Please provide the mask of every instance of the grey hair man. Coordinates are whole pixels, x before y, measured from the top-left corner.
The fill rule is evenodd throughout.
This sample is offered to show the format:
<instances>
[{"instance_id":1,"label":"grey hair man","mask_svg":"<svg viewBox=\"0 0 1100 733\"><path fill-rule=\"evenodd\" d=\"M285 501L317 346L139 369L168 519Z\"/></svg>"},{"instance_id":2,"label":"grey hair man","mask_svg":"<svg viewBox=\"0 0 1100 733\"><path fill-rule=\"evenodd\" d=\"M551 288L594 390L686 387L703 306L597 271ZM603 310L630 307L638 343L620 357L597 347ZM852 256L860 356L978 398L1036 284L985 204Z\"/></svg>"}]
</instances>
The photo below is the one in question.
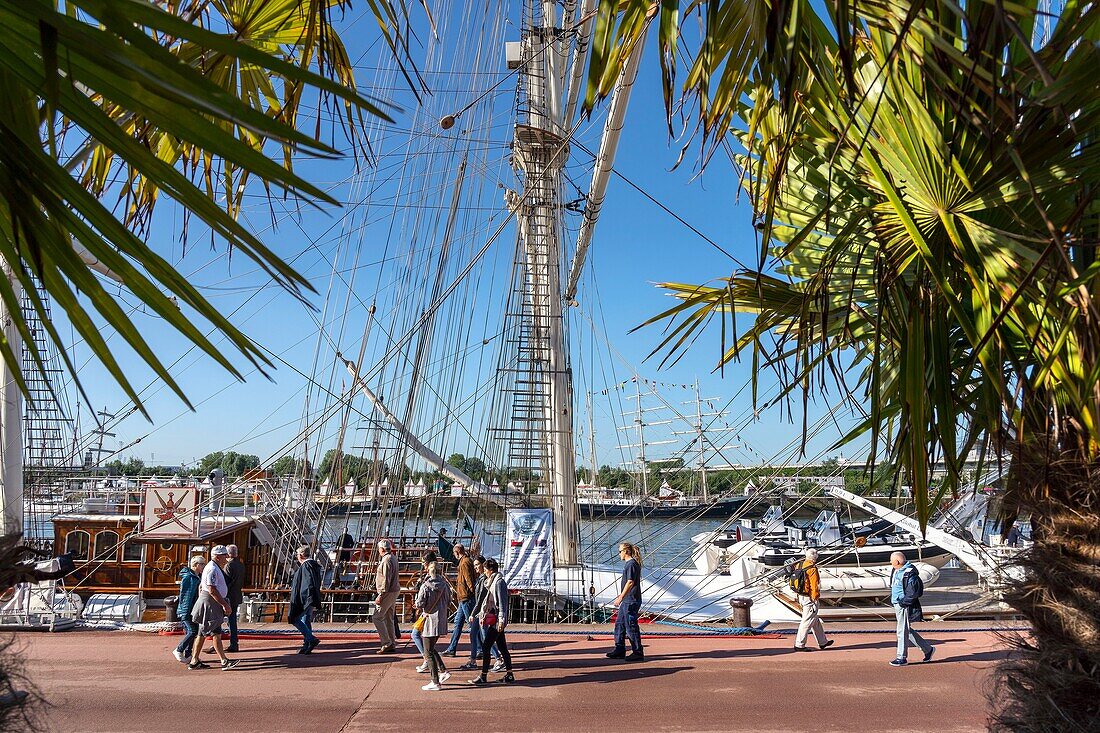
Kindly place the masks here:
<instances>
[{"instance_id":1,"label":"grey hair man","mask_svg":"<svg viewBox=\"0 0 1100 733\"><path fill-rule=\"evenodd\" d=\"M804 554L804 559L794 567L792 574L791 587L796 593L801 609L801 618L795 642L795 651L811 651L806 645L809 633L812 629L819 648L825 649L832 645L835 641L827 639L819 615L820 585L820 577L817 565L819 554L816 548L807 548Z\"/></svg>"},{"instance_id":2,"label":"grey hair man","mask_svg":"<svg viewBox=\"0 0 1100 733\"><path fill-rule=\"evenodd\" d=\"M191 661L187 667L192 670L203 669L210 667L201 661L200 654L204 637L210 637L213 642L213 648L219 659L223 670L229 670L237 666L238 660L228 658L223 650L221 634L221 625L231 609L226 597L227 588L224 570L229 561L229 551L222 545L217 545L211 549L211 562L206 565L201 575L199 595L192 610L192 619L198 626L198 634L193 644Z\"/></svg>"},{"instance_id":3,"label":"grey hair man","mask_svg":"<svg viewBox=\"0 0 1100 733\"><path fill-rule=\"evenodd\" d=\"M373 621L378 631L380 646L377 653L381 654L393 652L396 648L394 624L394 607L400 590L398 561L394 551L393 542L387 538L378 541L378 549L380 556L375 577L376 600Z\"/></svg>"},{"instance_id":4,"label":"grey hair man","mask_svg":"<svg viewBox=\"0 0 1100 733\"><path fill-rule=\"evenodd\" d=\"M919 598L923 593L923 582L920 578L918 570L901 551L892 553L890 560L893 569L891 575L891 603L895 611L897 644L896 658L890 662L890 666L903 666L907 664L907 654L910 641L923 651L923 662L931 661L935 648L918 633L910 625L923 620L922 609Z\"/></svg>"},{"instance_id":5,"label":"grey hair man","mask_svg":"<svg viewBox=\"0 0 1100 733\"><path fill-rule=\"evenodd\" d=\"M239 549L235 544L231 544L226 547L229 555L229 561L225 568L225 573L227 584L227 598L232 611L226 615L230 636L230 642L227 652L238 652L238 614L239 608L243 601L243 589L246 579L246 571L245 566L239 558Z\"/></svg>"},{"instance_id":6,"label":"grey hair man","mask_svg":"<svg viewBox=\"0 0 1100 733\"><path fill-rule=\"evenodd\" d=\"M321 584L323 571L319 563L310 556L310 546L300 546L296 554L299 565L292 578L289 609L288 610L289 620L303 636L303 643L297 654L310 654L321 641L312 633L312 619L314 612L321 608Z\"/></svg>"}]
</instances>

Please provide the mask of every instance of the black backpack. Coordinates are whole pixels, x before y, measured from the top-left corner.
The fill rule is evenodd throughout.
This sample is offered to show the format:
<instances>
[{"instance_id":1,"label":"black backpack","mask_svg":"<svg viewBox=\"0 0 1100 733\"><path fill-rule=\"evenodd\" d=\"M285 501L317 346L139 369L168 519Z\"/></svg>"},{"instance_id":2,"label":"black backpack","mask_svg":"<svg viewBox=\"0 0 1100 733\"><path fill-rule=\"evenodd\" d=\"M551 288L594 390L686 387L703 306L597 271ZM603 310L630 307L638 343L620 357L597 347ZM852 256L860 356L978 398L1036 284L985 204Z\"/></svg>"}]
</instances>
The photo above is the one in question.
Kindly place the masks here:
<instances>
[{"instance_id":1,"label":"black backpack","mask_svg":"<svg viewBox=\"0 0 1100 733\"><path fill-rule=\"evenodd\" d=\"M804 562L799 562L790 564L784 567L788 577L788 584L791 590L800 595L810 596L810 585L807 570L804 566Z\"/></svg>"}]
</instances>

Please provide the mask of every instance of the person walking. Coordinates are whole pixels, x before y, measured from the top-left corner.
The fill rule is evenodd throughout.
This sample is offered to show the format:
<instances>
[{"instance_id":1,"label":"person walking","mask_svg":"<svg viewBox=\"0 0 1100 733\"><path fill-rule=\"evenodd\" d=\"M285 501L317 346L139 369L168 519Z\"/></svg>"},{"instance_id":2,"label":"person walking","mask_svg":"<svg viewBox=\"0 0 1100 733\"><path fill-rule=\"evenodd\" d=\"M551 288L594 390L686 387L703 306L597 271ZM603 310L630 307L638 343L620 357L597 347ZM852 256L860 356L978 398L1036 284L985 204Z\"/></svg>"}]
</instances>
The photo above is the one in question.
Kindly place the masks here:
<instances>
[{"instance_id":1,"label":"person walking","mask_svg":"<svg viewBox=\"0 0 1100 733\"><path fill-rule=\"evenodd\" d=\"M454 627L449 644L441 655L453 657L457 656L457 646L467 623L472 615L476 582L476 578L473 561L467 553L464 544L456 543L453 547L453 552L457 560L457 578L455 592L457 607L453 621Z\"/></svg>"},{"instance_id":2,"label":"person walking","mask_svg":"<svg viewBox=\"0 0 1100 733\"><path fill-rule=\"evenodd\" d=\"M288 616L289 622L296 627L303 637L303 642L297 654L310 654L321 643L312 630L312 618L315 611L321 607L321 596L322 568L316 560L310 557L310 547L302 546L297 549L296 555L299 565L292 578Z\"/></svg>"},{"instance_id":3,"label":"person walking","mask_svg":"<svg viewBox=\"0 0 1100 733\"><path fill-rule=\"evenodd\" d=\"M188 663L190 659L192 646L198 635L198 625L192 620L191 615L198 596L201 583L201 574L206 560L201 556L196 555L190 559L189 564L181 569L179 574L180 582L177 610L178 617L185 627L185 636L173 651L174 656L180 663Z\"/></svg>"},{"instance_id":4,"label":"person walking","mask_svg":"<svg viewBox=\"0 0 1100 733\"><path fill-rule=\"evenodd\" d=\"M382 654L395 651L394 607L400 590L398 561L394 552L393 542L387 538L378 541L380 557L375 576L376 604L373 619L379 635L380 646L377 653Z\"/></svg>"},{"instance_id":5,"label":"person walking","mask_svg":"<svg viewBox=\"0 0 1100 733\"><path fill-rule=\"evenodd\" d=\"M239 550L235 544L231 544L227 546L230 558L225 570L227 582L227 599L232 610L227 616L228 625L230 636L230 642L226 652L238 652L238 614L239 608L243 602L243 589L246 578L246 567L239 558Z\"/></svg>"},{"instance_id":6,"label":"person walking","mask_svg":"<svg viewBox=\"0 0 1100 733\"><path fill-rule=\"evenodd\" d=\"M482 667L479 676L469 681L474 685L482 685L487 683L489 670L490 650L494 645L499 650L503 663L504 676L500 681L507 684L515 682L512 667L512 662L507 643L505 631L508 622L509 602L509 592L496 560L490 557L484 561L485 584L486 590L481 605L477 608L476 617L482 628L483 635L483 646L481 652Z\"/></svg>"},{"instance_id":7,"label":"person walking","mask_svg":"<svg viewBox=\"0 0 1100 733\"><path fill-rule=\"evenodd\" d=\"M213 648L219 659L223 672L238 666L239 660L227 658L223 649L221 630L222 624L231 609L226 597L227 591L226 578L223 570L229 561L229 554L225 545L217 545L211 549L211 561L204 566L201 576L199 594L193 607L191 617L198 627L198 633L192 645L192 654L188 669L193 670L210 668L200 658L204 636L213 640Z\"/></svg>"},{"instance_id":8,"label":"person walking","mask_svg":"<svg viewBox=\"0 0 1100 733\"><path fill-rule=\"evenodd\" d=\"M486 559L481 555L471 558L475 577L474 588L474 595L471 613L469 619L469 634L471 649L470 659L458 668L465 670L480 669L480 660L483 638L483 630L479 619L476 614L476 610L482 606L488 589L486 583L488 577L485 572L484 564ZM498 648L491 646L491 653L495 660L492 671L499 672L504 668Z\"/></svg>"},{"instance_id":9,"label":"person walking","mask_svg":"<svg viewBox=\"0 0 1100 733\"><path fill-rule=\"evenodd\" d=\"M911 627L911 623L923 621L922 607L919 599L923 593L923 582L916 567L900 551L892 553L890 560L893 569L891 575L891 602L895 611L897 643L896 658L890 662L890 666L903 666L907 664L908 649L910 641L923 651L923 662L930 662L936 649Z\"/></svg>"},{"instance_id":10,"label":"person walking","mask_svg":"<svg viewBox=\"0 0 1100 733\"><path fill-rule=\"evenodd\" d=\"M423 559L426 576L417 593L414 604L421 614L420 630L423 646L423 656L432 677L431 681L420 689L426 691L439 691L442 685L450 676L436 647L439 637L446 634L451 591L449 583L439 572L436 554L429 551Z\"/></svg>"},{"instance_id":11,"label":"person walking","mask_svg":"<svg viewBox=\"0 0 1100 733\"><path fill-rule=\"evenodd\" d=\"M605 656L611 659L624 659L628 661L644 661L644 654L638 621L641 603L641 579L642 559L640 551L635 545L622 541L619 545L619 557L624 563L621 578L621 588L620 593L613 603L617 608L613 650ZM628 638L631 648L630 656L626 654L625 642Z\"/></svg>"},{"instance_id":12,"label":"person walking","mask_svg":"<svg viewBox=\"0 0 1100 733\"><path fill-rule=\"evenodd\" d=\"M812 629L819 649L825 649L832 645L835 641L827 639L819 615L820 583L820 575L816 564L819 556L818 550L813 547L805 550L804 559L793 568L791 586L797 596L801 609L801 618L794 646L795 651L812 651L806 647L808 635Z\"/></svg>"}]
</instances>

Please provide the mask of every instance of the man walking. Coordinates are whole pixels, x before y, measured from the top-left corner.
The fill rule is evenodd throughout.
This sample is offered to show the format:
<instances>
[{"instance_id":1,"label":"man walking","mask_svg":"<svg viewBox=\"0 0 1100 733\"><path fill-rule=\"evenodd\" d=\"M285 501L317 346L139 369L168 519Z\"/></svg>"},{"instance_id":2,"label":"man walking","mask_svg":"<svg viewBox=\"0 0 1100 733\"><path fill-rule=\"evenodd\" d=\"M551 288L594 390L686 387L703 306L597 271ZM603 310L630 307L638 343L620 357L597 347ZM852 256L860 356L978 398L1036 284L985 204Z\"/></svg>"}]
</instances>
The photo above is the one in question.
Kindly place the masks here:
<instances>
[{"instance_id":1,"label":"man walking","mask_svg":"<svg viewBox=\"0 0 1100 733\"><path fill-rule=\"evenodd\" d=\"M456 543L453 547L453 553L457 560L457 579L455 593L457 608L453 622L454 626L450 641L442 656L457 657L457 647L466 623L470 618L472 614L476 580L473 560L469 557L464 546L460 543Z\"/></svg>"},{"instance_id":2,"label":"man walking","mask_svg":"<svg viewBox=\"0 0 1100 733\"><path fill-rule=\"evenodd\" d=\"M817 549L809 548L805 552L804 559L794 568L791 586L796 593L801 609L801 618L795 642L795 651L810 651L806 645L809 632L812 630L819 648L824 649L832 645L835 640L827 640L819 616L820 576L816 564L819 554Z\"/></svg>"},{"instance_id":3,"label":"man walking","mask_svg":"<svg viewBox=\"0 0 1100 733\"><path fill-rule=\"evenodd\" d=\"M237 666L239 660L227 658L224 651L221 634L221 626L230 609L226 596L227 590L224 568L229 562L229 553L224 545L216 545L211 550L211 562L204 567L201 577L199 594L193 607L191 617L198 627L198 633L192 646L192 656L188 668L192 670L205 669L210 667L201 661L200 655L204 637L211 637L214 650L221 662L221 670L230 670Z\"/></svg>"},{"instance_id":4,"label":"man walking","mask_svg":"<svg viewBox=\"0 0 1100 733\"><path fill-rule=\"evenodd\" d=\"M400 590L399 579L399 568L392 541L388 539L383 539L378 542L380 557L375 576L376 604L373 619L379 635L380 647L376 653L383 654L395 651L394 608Z\"/></svg>"},{"instance_id":5,"label":"man walking","mask_svg":"<svg viewBox=\"0 0 1100 733\"><path fill-rule=\"evenodd\" d=\"M918 569L910 563L902 552L893 552L890 559L893 570L891 576L891 601L895 612L896 620L897 647L896 658L890 662L890 666L903 666L907 664L907 654L910 641L922 650L924 663L931 660L935 650L921 635L911 628L911 624L923 620L922 609L919 598L923 593L923 582L920 578Z\"/></svg>"},{"instance_id":6,"label":"man walking","mask_svg":"<svg viewBox=\"0 0 1100 733\"><path fill-rule=\"evenodd\" d=\"M312 617L315 609L321 608L321 590L322 569L319 563L310 557L310 547L302 546L297 549L296 557L300 564L293 576L291 584L290 603L288 611L290 623L296 627L303 637L302 647L298 650L297 654L310 654L321 642L312 632Z\"/></svg>"},{"instance_id":7,"label":"man walking","mask_svg":"<svg viewBox=\"0 0 1100 733\"><path fill-rule=\"evenodd\" d=\"M239 551L235 543L227 546L229 554L229 561L225 570L227 585L227 599L232 610L227 616L228 625L230 636L230 643L227 649L228 652L238 652L238 614L239 608L243 601L243 589L246 577L246 572L244 564L239 558Z\"/></svg>"}]
</instances>

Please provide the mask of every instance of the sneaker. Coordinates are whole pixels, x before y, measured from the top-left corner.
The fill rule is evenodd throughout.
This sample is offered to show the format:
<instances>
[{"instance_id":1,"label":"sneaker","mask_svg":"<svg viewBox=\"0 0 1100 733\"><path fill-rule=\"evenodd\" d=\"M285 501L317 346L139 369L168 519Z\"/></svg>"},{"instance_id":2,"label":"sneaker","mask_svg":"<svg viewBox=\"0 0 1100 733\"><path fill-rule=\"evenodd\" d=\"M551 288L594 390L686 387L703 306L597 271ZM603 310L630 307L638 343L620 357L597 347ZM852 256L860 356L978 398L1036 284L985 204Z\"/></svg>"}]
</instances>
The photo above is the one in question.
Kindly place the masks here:
<instances>
[{"instance_id":1,"label":"sneaker","mask_svg":"<svg viewBox=\"0 0 1100 733\"><path fill-rule=\"evenodd\" d=\"M321 640L315 637L315 638L308 642L304 645L306 650L304 653L308 654L312 652L317 646L321 644Z\"/></svg>"},{"instance_id":2,"label":"sneaker","mask_svg":"<svg viewBox=\"0 0 1100 733\"><path fill-rule=\"evenodd\" d=\"M395 651L395 645L384 645L377 650L375 654L384 654L391 653Z\"/></svg>"},{"instance_id":3,"label":"sneaker","mask_svg":"<svg viewBox=\"0 0 1100 733\"><path fill-rule=\"evenodd\" d=\"M624 659L626 655L625 649L616 649L611 652L605 654L605 656L610 659Z\"/></svg>"},{"instance_id":4,"label":"sneaker","mask_svg":"<svg viewBox=\"0 0 1100 733\"><path fill-rule=\"evenodd\" d=\"M469 679L468 683L475 686L481 686L487 683L486 677L480 675L470 680Z\"/></svg>"},{"instance_id":5,"label":"sneaker","mask_svg":"<svg viewBox=\"0 0 1100 733\"><path fill-rule=\"evenodd\" d=\"M426 663L418 666L414 669L418 673L426 673L429 671L429 667Z\"/></svg>"},{"instance_id":6,"label":"sneaker","mask_svg":"<svg viewBox=\"0 0 1100 733\"><path fill-rule=\"evenodd\" d=\"M239 665L240 661L239 659L227 659L220 664L222 671L226 671L231 670Z\"/></svg>"},{"instance_id":7,"label":"sneaker","mask_svg":"<svg viewBox=\"0 0 1100 733\"><path fill-rule=\"evenodd\" d=\"M422 686L421 689L425 691L440 691L441 687L437 684L433 682L429 682L428 684Z\"/></svg>"},{"instance_id":8,"label":"sneaker","mask_svg":"<svg viewBox=\"0 0 1100 733\"><path fill-rule=\"evenodd\" d=\"M296 652L296 654L308 654L309 650L308 646L304 645L303 646L299 648Z\"/></svg>"},{"instance_id":9,"label":"sneaker","mask_svg":"<svg viewBox=\"0 0 1100 733\"><path fill-rule=\"evenodd\" d=\"M823 650L828 648L834 644L836 640L830 639L823 644L819 647L819 648Z\"/></svg>"},{"instance_id":10,"label":"sneaker","mask_svg":"<svg viewBox=\"0 0 1100 733\"><path fill-rule=\"evenodd\" d=\"M892 666L898 667L907 665L907 660L903 659L895 659L888 663Z\"/></svg>"},{"instance_id":11,"label":"sneaker","mask_svg":"<svg viewBox=\"0 0 1100 733\"><path fill-rule=\"evenodd\" d=\"M935 652L935 647L930 647L928 651L924 654L922 662L930 662Z\"/></svg>"},{"instance_id":12,"label":"sneaker","mask_svg":"<svg viewBox=\"0 0 1100 733\"><path fill-rule=\"evenodd\" d=\"M503 660L497 660L493 665L491 669L492 672L497 673L505 671L505 665Z\"/></svg>"},{"instance_id":13,"label":"sneaker","mask_svg":"<svg viewBox=\"0 0 1100 733\"><path fill-rule=\"evenodd\" d=\"M183 653L177 649L173 649L172 653L176 660L182 663L186 663L189 662L189 658L185 657Z\"/></svg>"},{"instance_id":14,"label":"sneaker","mask_svg":"<svg viewBox=\"0 0 1100 733\"><path fill-rule=\"evenodd\" d=\"M471 660L466 662L458 667L458 669L463 670L473 670L479 668L479 664Z\"/></svg>"},{"instance_id":15,"label":"sneaker","mask_svg":"<svg viewBox=\"0 0 1100 733\"><path fill-rule=\"evenodd\" d=\"M809 648L804 646L800 647L799 646L795 646L793 651L800 652L806 652L813 651L813 650Z\"/></svg>"},{"instance_id":16,"label":"sneaker","mask_svg":"<svg viewBox=\"0 0 1100 733\"><path fill-rule=\"evenodd\" d=\"M457 657L457 650L446 650L441 653L441 656L446 657Z\"/></svg>"},{"instance_id":17,"label":"sneaker","mask_svg":"<svg viewBox=\"0 0 1100 733\"><path fill-rule=\"evenodd\" d=\"M445 683L451 676L450 672L443 671L439 676L439 680L440 684Z\"/></svg>"},{"instance_id":18,"label":"sneaker","mask_svg":"<svg viewBox=\"0 0 1100 733\"><path fill-rule=\"evenodd\" d=\"M643 652L638 651L631 653L624 658L624 661L631 662L643 662L645 658Z\"/></svg>"},{"instance_id":19,"label":"sneaker","mask_svg":"<svg viewBox=\"0 0 1100 733\"><path fill-rule=\"evenodd\" d=\"M195 663L188 663L187 667L189 670L208 669L211 667L207 664L200 661Z\"/></svg>"},{"instance_id":20,"label":"sneaker","mask_svg":"<svg viewBox=\"0 0 1100 733\"><path fill-rule=\"evenodd\" d=\"M515 678L512 672L508 671L500 681L500 683L507 684L511 684L516 682Z\"/></svg>"}]
</instances>

